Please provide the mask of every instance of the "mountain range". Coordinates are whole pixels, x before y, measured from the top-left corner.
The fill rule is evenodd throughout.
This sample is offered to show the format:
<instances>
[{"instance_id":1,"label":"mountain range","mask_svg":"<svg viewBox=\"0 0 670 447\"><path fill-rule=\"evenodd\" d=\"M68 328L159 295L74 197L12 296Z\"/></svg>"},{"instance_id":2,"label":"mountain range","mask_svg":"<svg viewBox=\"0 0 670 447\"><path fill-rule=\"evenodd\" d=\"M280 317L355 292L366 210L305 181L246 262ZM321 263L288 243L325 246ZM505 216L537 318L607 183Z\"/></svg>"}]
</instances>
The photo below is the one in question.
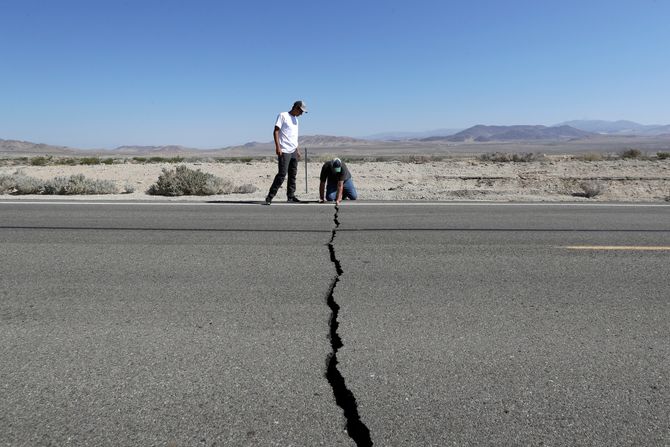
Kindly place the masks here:
<instances>
[{"instance_id":1,"label":"mountain range","mask_svg":"<svg viewBox=\"0 0 670 447\"><path fill-rule=\"evenodd\" d=\"M595 134L564 125L564 126L549 127L541 125L485 126L487 125L477 125L452 135L443 137L436 136L421 139L421 141L429 142L434 141L469 142L511 141L524 140L558 140L587 138Z\"/></svg>"},{"instance_id":2,"label":"mountain range","mask_svg":"<svg viewBox=\"0 0 670 447\"><path fill-rule=\"evenodd\" d=\"M648 136L656 136L666 134L670 134L670 125L645 125L630 121L623 120L615 121L591 120L572 120L555 125L558 126L569 126L584 131L607 135L625 135Z\"/></svg>"},{"instance_id":3,"label":"mountain range","mask_svg":"<svg viewBox=\"0 0 670 447\"><path fill-rule=\"evenodd\" d=\"M397 141L421 139L423 138L432 137L449 136L457 133L463 130L462 128L441 128L443 129L438 129L423 131L407 132L409 131L402 131L379 133L363 137L361 138L368 140L374 140Z\"/></svg>"},{"instance_id":4,"label":"mountain range","mask_svg":"<svg viewBox=\"0 0 670 447\"><path fill-rule=\"evenodd\" d=\"M363 139L340 136L318 135L308 135L300 137L301 146L309 149L310 153L329 153L333 151L357 153L385 153L409 151L417 152L475 150L478 143L488 143L536 145L573 145L576 141L585 146L600 148L604 144L629 145L634 135L641 143L658 144L666 144L670 137L670 125L644 125L629 121L575 120L553 126L534 125L494 126L478 125L450 134L444 129L424 137L421 132L391 132ZM266 155L274 152L274 142L251 142L241 145L206 150L175 145L151 146L125 145L111 150L99 149L86 150L24 141L0 139L0 153L12 156L41 155L80 156L94 155L163 156L185 155L213 157L228 156ZM654 143L649 138L659 140Z\"/></svg>"}]
</instances>

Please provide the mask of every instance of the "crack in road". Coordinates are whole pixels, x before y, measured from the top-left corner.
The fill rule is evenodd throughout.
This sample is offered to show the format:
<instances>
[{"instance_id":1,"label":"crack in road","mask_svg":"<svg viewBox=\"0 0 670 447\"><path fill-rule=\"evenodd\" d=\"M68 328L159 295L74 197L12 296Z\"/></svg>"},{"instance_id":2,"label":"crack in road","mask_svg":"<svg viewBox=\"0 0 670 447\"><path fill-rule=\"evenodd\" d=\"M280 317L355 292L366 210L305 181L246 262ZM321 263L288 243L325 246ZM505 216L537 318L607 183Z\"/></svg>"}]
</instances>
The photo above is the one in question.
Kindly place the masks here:
<instances>
[{"instance_id":1,"label":"crack in road","mask_svg":"<svg viewBox=\"0 0 670 447\"><path fill-rule=\"evenodd\" d=\"M334 242L340 223L338 219L339 208L336 204L334 216L334 225L328 247L331 261L335 267L337 275L332 281L326 301L331 311L329 326L329 335L332 351L327 358L326 377L333 390L333 395L338 406L342 408L346 423L346 431L358 446L373 446L369 428L361 421L355 397L351 391L346 387L345 379L337 368L337 352L344 346L342 340L337 331L339 326L338 317L340 307L334 299L334 291L343 273L340 263L335 254Z\"/></svg>"}]
</instances>

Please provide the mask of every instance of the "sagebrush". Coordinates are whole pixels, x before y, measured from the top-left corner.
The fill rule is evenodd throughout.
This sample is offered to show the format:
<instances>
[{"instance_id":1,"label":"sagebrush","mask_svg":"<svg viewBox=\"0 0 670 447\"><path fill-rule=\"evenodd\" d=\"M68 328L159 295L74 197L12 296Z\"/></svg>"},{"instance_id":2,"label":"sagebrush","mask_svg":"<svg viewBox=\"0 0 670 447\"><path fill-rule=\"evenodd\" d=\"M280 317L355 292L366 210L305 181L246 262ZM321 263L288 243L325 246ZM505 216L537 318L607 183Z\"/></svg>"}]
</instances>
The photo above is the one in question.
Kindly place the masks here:
<instances>
[{"instance_id":1,"label":"sagebrush","mask_svg":"<svg viewBox=\"0 0 670 447\"><path fill-rule=\"evenodd\" d=\"M582 196L588 198L592 198L600 195L605 192L606 188L604 184L600 182L592 181L581 182L580 187L583 192Z\"/></svg>"},{"instance_id":2,"label":"sagebrush","mask_svg":"<svg viewBox=\"0 0 670 447\"><path fill-rule=\"evenodd\" d=\"M481 161L486 161L502 163L509 162L523 162L523 163L536 161L540 161L545 159L544 155L537 154L531 153L505 153L497 152L492 154L488 153L483 154L479 157Z\"/></svg>"},{"instance_id":3,"label":"sagebrush","mask_svg":"<svg viewBox=\"0 0 670 447\"><path fill-rule=\"evenodd\" d=\"M642 152L638 149L630 149L623 151L621 154L621 158L626 159L637 159L642 157Z\"/></svg>"},{"instance_id":4,"label":"sagebrush","mask_svg":"<svg viewBox=\"0 0 670 447\"><path fill-rule=\"evenodd\" d=\"M0 177L0 193L21 195L34 194L59 195L82 195L105 194L114 194L119 191L113 181L106 180L96 180L87 178L83 175L73 175L69 177L59 177L49 180L42 180L22 174L22 172L18 171L10 176L5 175Z\"/></svg>"},{"instance_id":5,"label":"sagebrush","mask_svg":"<svg viewBox=\"0 0 670 447\"><path fill-rule=\"evenodd\" d=\"M90 179L81 174L65 177L57 177L44 183L43 188L43 194L54 195L82 195L105 194L114 194L119 191L114 182L107 180L102 180Z\"/></svg>"},{"instance_id":6,"label":"sagebrush","mask_svg":"<svg viewBox=\"0 0 670 447\"><path fill-rule=\"evenodd\" d=\"M255 185L244 185L237 187L229 180L199 170L193 170L183 165L171 170L164 168L156 183L151 185L147 193L153 195L175 196L190 195L209 195L239 193L249 193L257 191Z\"/></svg>"}]
</instances>

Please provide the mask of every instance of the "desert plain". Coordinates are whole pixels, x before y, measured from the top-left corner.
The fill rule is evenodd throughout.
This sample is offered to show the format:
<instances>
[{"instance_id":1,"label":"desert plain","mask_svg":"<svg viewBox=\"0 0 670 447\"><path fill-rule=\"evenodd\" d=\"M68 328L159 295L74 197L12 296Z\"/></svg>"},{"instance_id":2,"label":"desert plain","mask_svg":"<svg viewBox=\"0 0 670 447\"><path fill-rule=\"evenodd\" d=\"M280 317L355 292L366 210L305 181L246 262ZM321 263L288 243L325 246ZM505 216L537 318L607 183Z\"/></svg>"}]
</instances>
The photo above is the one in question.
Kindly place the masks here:
<instances>
[{"instance_id":1,"label":"desert plain","mask_svg":"<svg viewBox=\"0 0 670 447\"><path fill-rule=\"evenodd\" d=\"M670 202L670 159L646 158L636 159L612 158L591 161L575 155L550 155L526 162L507 162L485 161L479 156L456 155L450 158L408 157L403 160L380 161L372 158L351 159L347 164L352 174L361 201L380 200L424 201L493 201L514 202L549 201ZM195 161L179 163L138 163L130 159L112 164L34 166L27 162L0 165L0 176L13 174L17 171L29 176L45 180L58 177L82 174L88 178L114 181L122 193L103 195L67 196L70 200L116 200L261 201L266 195L277 169L276 161L269 157L264 159ZM180 164L233 181L234 185L251 184L257 188L254 193L204 196L189 196L169 197L148 195L146 191L158 178L164 169L173 169ZM304 160L300 162L297 178L297 195L302 199L310 201L318 200L319 175L324 156L307 157L306 172ZM35 199L59 200L61 196L2 194L0 200ZM275 200L280 202L285 196L286 182Z\"/></svg>"}]
</instances>

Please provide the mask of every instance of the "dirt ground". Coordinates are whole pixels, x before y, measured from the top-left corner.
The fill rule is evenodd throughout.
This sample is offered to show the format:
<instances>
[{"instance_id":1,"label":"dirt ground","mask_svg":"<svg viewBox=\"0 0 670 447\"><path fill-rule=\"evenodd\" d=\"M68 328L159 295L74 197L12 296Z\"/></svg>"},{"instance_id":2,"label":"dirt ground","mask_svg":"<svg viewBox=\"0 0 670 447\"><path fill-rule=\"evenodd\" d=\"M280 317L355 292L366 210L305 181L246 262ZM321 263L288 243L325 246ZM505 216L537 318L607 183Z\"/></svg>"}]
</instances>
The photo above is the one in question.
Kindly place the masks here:
<instances>
[{"instance_id":1,"label":"dirt ground","mask_svg":"<svg viewBox=\"0 0 670 447\"><path fill-rule=\"evenodd\" d=\"M491 201L590 201L663 202L670 201L670 160L642 159L587 161L577 160L567 156L555 156L542 161L524 162L485 162L473 157L420 163L392 161L376 162L352 162L348 164L361 200L415 200L438 201L480 200ZM127 164L63 166L0 166L0 175L9 175L20 169L24 174L42 179L79 174L92 178L114 181L122 191L129 184L136 190L132 193L94 196L68 196L68 199L143 200L165 200L166 198L147 195L146 191L151 184L156 182L163 169L174 169L174 164ZM255 193L173 198L172 200L263 200L276 172L276 161L224 162L184 163L189 167L232 180L236 184L252 184L258 188ZM317 200L321 162L309 162L307 169L307 192L305 192L305 167L301 161L298 172L297 192L300 199ZM5 194L0 196L0 200L33 199L62 199L64 196L22 196ZM585 190L600 189L599 194L591 198L584 197ZM275 200L283 200L286 191L282 188Z\"/></svg>"}]
</instances>

